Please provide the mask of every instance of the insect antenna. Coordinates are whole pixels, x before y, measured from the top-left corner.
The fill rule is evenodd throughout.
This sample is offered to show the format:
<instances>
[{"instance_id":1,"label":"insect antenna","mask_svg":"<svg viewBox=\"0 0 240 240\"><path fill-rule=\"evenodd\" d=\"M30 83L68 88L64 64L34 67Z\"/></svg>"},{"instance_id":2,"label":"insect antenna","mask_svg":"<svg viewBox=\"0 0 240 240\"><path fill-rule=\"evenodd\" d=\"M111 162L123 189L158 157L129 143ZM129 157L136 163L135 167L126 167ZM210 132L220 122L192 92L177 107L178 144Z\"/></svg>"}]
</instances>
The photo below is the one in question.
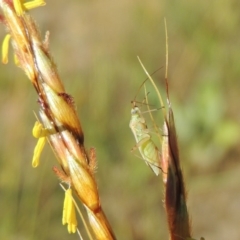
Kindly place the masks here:
<instances>
[{"instance_id":1,"label":"insect antenna","mask_svg":"<svg viewBox=\"0 0 240 240\"><path fill-rule=\"evenodd\" d=\"M149 78L149 75L141 84L139 87L137 92L134 98L135 99L130 102L134 105L132 106L136 106L135 102L136 103L137 103L136 99L138 95L140 90L141 90L142 87L146 82ZM164 66L160 67L150 74L150 76L152 76L161 69L164 68L162 67ZM149 91L148 94L150 93Z\"/></svg>"}]
</instances>

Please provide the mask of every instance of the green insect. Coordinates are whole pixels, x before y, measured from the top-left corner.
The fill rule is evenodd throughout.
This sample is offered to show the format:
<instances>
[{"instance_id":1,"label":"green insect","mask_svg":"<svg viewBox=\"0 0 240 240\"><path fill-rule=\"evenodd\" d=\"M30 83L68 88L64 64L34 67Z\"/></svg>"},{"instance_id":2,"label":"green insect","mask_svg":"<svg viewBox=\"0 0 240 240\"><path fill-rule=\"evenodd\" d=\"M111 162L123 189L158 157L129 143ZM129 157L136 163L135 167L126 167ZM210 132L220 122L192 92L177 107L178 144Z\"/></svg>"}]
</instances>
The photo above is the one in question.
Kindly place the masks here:
<instances>
[{"instance_id":1,"label":"green insect","mask_svg":"<svg viewBox=\"0 0 240 240\"><path fill-rule=\"evenodd\" d=\"M138 106L136 106L136 102L132 102L133 106L131 110L131 119L129 125L129 126L132 131L136 141L136 145L133 147L132 152L136 148L138 148L141 155L141 156L145 162L152 170L158 176L161 169L161 155L159 150L151 138L151 136L145 120Z\"/></svg>"}]
</instances>

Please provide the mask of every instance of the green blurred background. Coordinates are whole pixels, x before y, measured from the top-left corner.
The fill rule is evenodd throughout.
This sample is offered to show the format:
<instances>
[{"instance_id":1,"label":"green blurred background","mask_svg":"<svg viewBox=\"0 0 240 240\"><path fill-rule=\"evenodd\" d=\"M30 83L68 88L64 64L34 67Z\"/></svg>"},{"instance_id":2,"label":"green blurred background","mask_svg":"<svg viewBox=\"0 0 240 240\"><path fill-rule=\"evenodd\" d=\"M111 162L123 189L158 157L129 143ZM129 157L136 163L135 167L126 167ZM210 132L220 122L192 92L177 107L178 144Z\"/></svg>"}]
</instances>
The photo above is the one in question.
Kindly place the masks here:
<instances>
[{"instance_id":1,"label":"green blurred background","mask_svg":"<svg viewBox=\"0 0 240 240\"><path fill-rule=\"evenodd\" d=\"M74 97L78 113L84 129L86 148L95 147L97 151L98 169L96 176L103 207L113 227L118 239L134 240L153 239L168 239L166 219L162 201L163 197L163 189L161 177L157 178L136 154L129 152L135 143L129 128L131 102L137 93L139 86L146 77L136 57L140 56L148 71L152 72L165 64L165 41L164 16L167 20L169 39L169 82L171 99L177 127L180 151L188 193L188 204L193 227L193 236L199 239L202 235L207 239L240 239L239 219L240 213L240 166L239 162L240 150L239 142L240 138L239 114L240 70L239 58L240 54L240 4L239 0L217 1L187 1L142 0L134 1L83 1L75 0L67 1L48 1L45 7L31 11L43 35L46 30L50 31L50 49L68 93ZM33 112L38 112L37 96L23 72L14 66L10 52L10 64L0 66L0 208L0 239L23 240L78 239L77 235L69 235L65 226L61 225L63 193L51 168L57 163L48 145L45 149L40 166L36 170L31 167L32 153L37 140L30 135L35 119ZM164 76L164 69L160 69L154 76L161 92L165 97ZM155 106L159 106L154 91L150 91L151 103ZM141 89L137 100L142 101L145 93ZM6 31L1 25L0 36L2 40ZM157 112L157 117L161 126L161 112Z\"/></svg>"}]
</instances>

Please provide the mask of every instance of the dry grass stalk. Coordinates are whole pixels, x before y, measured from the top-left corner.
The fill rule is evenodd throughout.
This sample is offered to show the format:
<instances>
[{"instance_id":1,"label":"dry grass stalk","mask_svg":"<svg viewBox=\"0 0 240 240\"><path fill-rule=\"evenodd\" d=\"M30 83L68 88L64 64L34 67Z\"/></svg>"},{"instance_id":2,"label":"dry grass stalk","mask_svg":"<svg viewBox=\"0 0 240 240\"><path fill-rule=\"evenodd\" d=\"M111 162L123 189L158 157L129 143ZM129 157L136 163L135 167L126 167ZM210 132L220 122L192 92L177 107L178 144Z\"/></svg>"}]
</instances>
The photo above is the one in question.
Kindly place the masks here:
<instances>
[{"instance_id":1,"label":"dry grass stalk","mask_svg":"<svg viewBox=\"0 0 240 240\"><path fill-rule=\"evenodd\" d=\"M140 59L139 60L141 65L156 91L163 112L164 121L161 136L158 130L150 112L150 116L154 123L154 127L156 131L159 136L160 143L162 148L161 155L161 165L163 182L165 187L164 201L167 214L168 223L170 238L172 240L194 240L191 236L191 227L188 213L187 204L187 198L185 190L185 186L183 178L183 174L181 169L179 155L175 125L173 113L169 97L168 90L167 69L168 71L168 38L167 33L166 22L165 21L166 37L166 70L165 77L167 97L168 109L166 110L160 93L156 85L150 75L145 68ZM145 94L147 98L147 96L145 89ZM205 240L202 237L201 240Z\"/></svg>"},{"instance_id":2,"label":"dry grass stalk","mask_svg":"<svg viewBox=\"0 0 240 240\"><path fill-rule=\"evenodd\" d=\"M162 152L165 163L167 170L167 177L165 193L165 206L167 213L170 236L171 240L177 240L190 238L191 232L186 201L187 201L186 197L185 188L182 171L180 166L179 157L175 127L172 109L169 105L168 119L165 119L163 129L163 134L166 139L166 143L163 147Z\"/></svg>"},{"instance_id":3,"label":"dry grass stalk","mask_svg":"<svg viewBox=\"0 0 240 240\"><path fill-rule=\"evenodd\" d=\"M170 240L191 239L191 233L186 201L185 187L183 179L182 171L180 165L179 156L176 133L174 120L173 113L170 102L168 97L168 111L166 114L166 107L162 108L164 118L164 122L162 132L162 136L159 136L161 147L162 145L161 161L162 176L165 189L164 199L165 207L167 214L170 237ZM162 98L158 89L156 85L148 72L142 63L140 59L139 60L144 70L154 87L159 97L159 100L162 107L164 106ZM166 81L167 97L168 95L167 77Z\"/></svg>"},{"instance_id":4,"label":"dry grass stalk","mask_svg":"<svg viewBox=\"0 0 240 240\"><path fill-rule=\"evenodd\" d=\"M11 40L18 66L23 69L28 77L31 81L38 95L38 100L40 107L39 112L41 123L37 122L33 130L34 136L40 139L35 149L33 163L34 168L39 164L39 157L45 141L47 139L51 146L56 156L61 167L62 171L55 169L55 172L61 180L69 184L70 188L66 194L66 199L64 211L63 223L67 223L69 232L75 232L77 227L76 219L74 211L72 207L68 208L69 196L69 194L71 199L71 188L75 191L77 196L86 208L90 225L97 239L116 239L110 225L101 207L97 186L94 176L95 164L95 154L93 151L90 158L84 149L84 137L80 122L77 116L74 105L73 98L66 93L63 85L58 75L55 64L53 62L48 50L48 33L44 42L41 40L40 35L33 20L26 10L34 7L46 5L43 0L36 0L24 4L19 0L0 0L0 5L3 15L0 19L7 28L8 34L3 45L3 62L7 63L8 40Z\"/></svg>"},{"instance_id":5,"label":"dry grass stalk","mask_svg":"<svg viewBox=\"0 0 240 240\"><path fill-rule=\"evenodd\" d=\"M167 96L168 110L168 114L164 116L163 133L164 139L162 147L163 163L164 171L166 171L167 176L164 176L166 181L165 186L165 206L167 214L170 237L171 240L191 239L191 227L188 214L187 205L187 200L186 196L185 187L182 170L181 170L176 132L173 112L172 109L169 97L168 88L168 79L167 75L168 71L168 36L167 31L166 20L165 19L166 41L166 62L165 79Z\"/></svg>"}]
</instances>

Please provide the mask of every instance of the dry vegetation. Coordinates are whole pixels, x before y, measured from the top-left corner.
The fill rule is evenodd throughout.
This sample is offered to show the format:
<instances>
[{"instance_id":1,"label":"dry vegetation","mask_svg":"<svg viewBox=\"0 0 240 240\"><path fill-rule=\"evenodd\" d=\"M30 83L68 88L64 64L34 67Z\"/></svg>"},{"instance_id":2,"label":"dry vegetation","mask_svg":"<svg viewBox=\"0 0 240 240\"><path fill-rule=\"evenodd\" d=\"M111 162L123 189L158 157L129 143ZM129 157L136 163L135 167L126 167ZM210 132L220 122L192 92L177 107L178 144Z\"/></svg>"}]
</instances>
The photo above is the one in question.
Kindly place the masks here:
<instances>
[{"instance_id":1,"label":"dry vegetation","mask_svg":"<svg viewBox=\"0 0 240 240\"><path fill-rule=\"evenodd\" d=\"M190 211L193 222L193 230L195 238L203 236L207 239L238 239L239 193L238 189L239 155L239 124L238 99L240 89L238 60L240 53L238 27L240 22L238 1L216 2L183 1L171 4L166 1L131 2L127 1L114 2L110 1L98 2L60 1L47 1L47 8L32 11L42 32L50 31L50 48L67 90L74 98L86 138L85 144L88 149L92 146L97 148L98 170L96 176L103 206L114 230L119 239L167 239L166 217L162 205L163 189L155 177L143 163L130 152L134 142L128 127L130 117L131 101L145 76L136 58L138 54L150 72L165 64L164 53L165 40L163 19L164 15L168 20L170 53L169 74L170 87L180 145L180 153L186 177ZM37 98L24 74L14 66L11 60L7 66L1 67L0 96L1 133L0 184L1 193L0 204L2 208L0 234L0 239L76 239L76 236L68 235L66 229L60 225L63 191L59 187L55 176L51 170L55 158L49 149L44 150L40 167L36 169L31 169L31 159L35 140L30 135L35 118L32 112L38 108ZM160 71L153 76L164 90L164 71ZM157 98L151 101L157 104ZM0 32L3 40L4 31Z\"/></svg>"}]
</instances>

